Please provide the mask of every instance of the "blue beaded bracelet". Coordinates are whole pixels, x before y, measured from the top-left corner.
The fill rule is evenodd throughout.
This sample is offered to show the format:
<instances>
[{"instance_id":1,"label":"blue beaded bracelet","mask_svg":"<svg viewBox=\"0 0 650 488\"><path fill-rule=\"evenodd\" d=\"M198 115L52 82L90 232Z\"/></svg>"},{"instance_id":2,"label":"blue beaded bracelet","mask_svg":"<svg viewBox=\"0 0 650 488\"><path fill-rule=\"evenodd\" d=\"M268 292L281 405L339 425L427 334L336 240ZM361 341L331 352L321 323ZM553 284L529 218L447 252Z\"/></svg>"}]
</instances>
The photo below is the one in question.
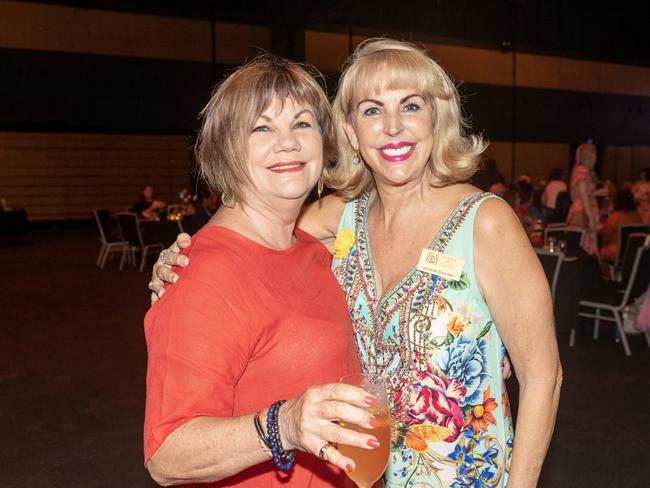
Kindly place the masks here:
<instances>
[{"instance_id":1,"label":"blue beaded bracelet","mask_svg":"<svg viewBox=\"0 0 650 488\"><path fill-rule=\"evenodd\" d=\"M274 462L277 468L286 472L291 470L295 464L296 454L296 450L285 451L282 446L279 432L278 419L280 406L285 403L285 400L280 400L272 404L267 413L267 434Z\"/></svg>"}]
</instances>

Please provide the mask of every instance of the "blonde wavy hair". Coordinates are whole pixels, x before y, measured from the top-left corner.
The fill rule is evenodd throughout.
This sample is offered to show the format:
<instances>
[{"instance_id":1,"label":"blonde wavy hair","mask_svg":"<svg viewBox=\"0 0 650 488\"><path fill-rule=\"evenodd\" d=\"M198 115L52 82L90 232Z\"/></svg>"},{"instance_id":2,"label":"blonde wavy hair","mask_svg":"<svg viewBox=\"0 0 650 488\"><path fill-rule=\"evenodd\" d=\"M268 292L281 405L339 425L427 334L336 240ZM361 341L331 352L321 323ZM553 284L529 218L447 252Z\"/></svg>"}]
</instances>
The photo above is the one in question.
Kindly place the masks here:
<instances>
[{"instance_id":1,"label":"blonde wavy hair","mask_svg":"<svg viewBox=\"0 0 650 488\"><path fill-rule=\"evenodd\" d=\"M327 185L340 191L345 197L352 198L375 186L371 170L364 164L352 164L356 152L345 130L346 125L352 122L355 101L387 89L414 88L433 109L434 145L428 164L434 178L432 185L443 186L469 180L478 168L480 157L487 146L480 135L466 135L467 125L462 116L458 93L454 84L443 68L434 61L421 49L410 43L386 38L367 39L358 46L350 57L340 79L338 91L333 104L333 111L338 141L338 163L325 169L325 181Z\"/></svg>"}]
</instances>

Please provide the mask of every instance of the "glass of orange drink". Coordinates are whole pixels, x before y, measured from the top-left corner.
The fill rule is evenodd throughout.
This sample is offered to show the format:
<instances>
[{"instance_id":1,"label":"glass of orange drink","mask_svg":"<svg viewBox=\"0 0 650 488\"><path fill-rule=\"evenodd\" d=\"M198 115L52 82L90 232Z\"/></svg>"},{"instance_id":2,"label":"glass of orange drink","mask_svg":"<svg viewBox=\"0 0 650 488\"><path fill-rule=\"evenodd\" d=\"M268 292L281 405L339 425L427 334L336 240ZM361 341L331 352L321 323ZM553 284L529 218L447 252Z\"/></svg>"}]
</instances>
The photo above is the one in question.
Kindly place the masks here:
<instances>
[{"instance_id":1,"label":"glass of orange drink","mask_svg":"<svg viewBox=\"0 0 650 488\"><path fill-rule=\"evenodd\" d=\"M379 448L369 449L360 448L342 444L337 445L338 450L344 455L354 460L356 467L353 472L346 471L347 476L360 488L370 488L381 477L387 466L390 448L390 435L391 425L387 391L384 382L376 381L362 374L352 374L342 377L339 381L343 383L358 386L377 398L377 404L367 409L379 423L379 426L371 429L364 428L354 424L339 422L342 427L375 436L380 444Z\"/></svg>"}]
</instances>

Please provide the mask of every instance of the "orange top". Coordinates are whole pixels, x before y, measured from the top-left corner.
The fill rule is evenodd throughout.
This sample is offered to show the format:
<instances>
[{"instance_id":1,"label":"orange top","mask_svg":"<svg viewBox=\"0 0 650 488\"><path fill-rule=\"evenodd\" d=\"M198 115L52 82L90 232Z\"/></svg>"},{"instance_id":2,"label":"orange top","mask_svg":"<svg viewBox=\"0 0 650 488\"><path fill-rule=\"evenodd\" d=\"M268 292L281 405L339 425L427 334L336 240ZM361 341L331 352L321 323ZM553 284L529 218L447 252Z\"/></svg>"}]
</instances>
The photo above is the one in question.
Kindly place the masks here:
<instances>
[{"instance_id":1,"label":"orange top","mask_svg":"<svg viewBox=\"0 0 650 488\"><path fill-rule=\"evenodd\" d=\"M335 382L343 375L360 371L344 296L330 270L331 255L319 242L308 234L296 229L297 242L289 249L280 251L267 248L231 230L210 225L199 231L183 254L190 256L190 263L185 269L175 268L181 279L149 310L144 320L148 351L147 392L144 437L145 461L149 459L170 433L189 420L200 416L235 417L249 414L267 407L276 400L294 397L314 385ZM340 486L342 473L336 468L305 452L298 452L296 465L291 473L290 486L314 488ZM227 486L256 487L286 486L272 460L248 469L231 478L203 486L218 487Z\"/></svg>"}]
</instances>

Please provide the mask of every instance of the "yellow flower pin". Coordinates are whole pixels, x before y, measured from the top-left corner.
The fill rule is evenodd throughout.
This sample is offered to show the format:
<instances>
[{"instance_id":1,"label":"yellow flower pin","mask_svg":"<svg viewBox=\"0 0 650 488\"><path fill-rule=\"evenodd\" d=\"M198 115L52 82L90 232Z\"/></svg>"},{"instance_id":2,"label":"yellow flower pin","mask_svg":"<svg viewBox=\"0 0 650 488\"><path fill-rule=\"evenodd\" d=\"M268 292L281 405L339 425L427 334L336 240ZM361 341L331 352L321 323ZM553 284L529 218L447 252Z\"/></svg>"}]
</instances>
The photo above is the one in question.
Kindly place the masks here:
<instances>
[{"instance_id":1,"label":"yellow flower pin","mask_svg":"<svg viewBox=\"0 0 650 488\"><path fill-rule=\"evenodd\" d=\"M337 259L341 259L347 256L350 252L355 242L355 235L353 231L347 228L342 228L338 233L335 240L334 245L334 255Z\"/></svg>"}]
</instances>

